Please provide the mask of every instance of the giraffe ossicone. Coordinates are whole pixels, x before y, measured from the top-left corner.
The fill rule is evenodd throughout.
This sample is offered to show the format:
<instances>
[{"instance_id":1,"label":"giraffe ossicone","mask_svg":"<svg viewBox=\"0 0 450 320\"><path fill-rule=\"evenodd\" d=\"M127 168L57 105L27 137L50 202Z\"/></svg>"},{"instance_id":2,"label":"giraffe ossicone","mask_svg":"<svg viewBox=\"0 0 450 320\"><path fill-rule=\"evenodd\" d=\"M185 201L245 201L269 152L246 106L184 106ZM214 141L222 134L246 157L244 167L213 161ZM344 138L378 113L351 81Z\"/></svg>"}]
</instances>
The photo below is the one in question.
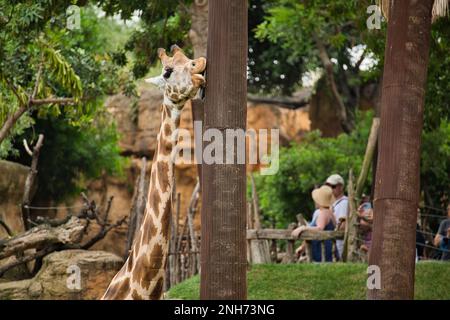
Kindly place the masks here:
<instances>
[{"instance_id":1,"label":"giraffe ossicone","mask_svg":"<svg viewBox=\"0 0 450 320\"><path fill-rule=\"evenodd\" d=\"M154 78L146 79L146 81L155 84L165 94L161 110L161 125L157 140L157 146L151 168L151 176L144 217L127 259L120 271L116 274L102 298L104 300L114 300L131 299L135 300L146 299L158 300L162 298L166 263L168 255L169 233L169 227L171 211L171 196L174 173L171 158L171 154L177 143L176 133L180 122L180 113L186 102L195 97L200 88L205 84L205 79L202 74L206 68L206 58L200 58L193 60L189 59L178 46L174 45L171 49L172 56L168 56L164 49L158 49L158 55L162 65L162 74Z\"/></svg>"}]
</instances>

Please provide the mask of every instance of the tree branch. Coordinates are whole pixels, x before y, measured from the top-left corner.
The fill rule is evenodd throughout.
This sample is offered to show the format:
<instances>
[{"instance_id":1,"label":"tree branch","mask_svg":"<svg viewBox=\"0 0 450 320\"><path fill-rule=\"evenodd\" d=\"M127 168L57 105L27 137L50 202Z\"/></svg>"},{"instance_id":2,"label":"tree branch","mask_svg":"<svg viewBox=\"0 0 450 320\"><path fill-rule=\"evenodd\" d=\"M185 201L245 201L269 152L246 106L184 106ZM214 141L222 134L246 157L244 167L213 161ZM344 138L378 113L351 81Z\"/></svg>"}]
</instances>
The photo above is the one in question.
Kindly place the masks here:
<instances>
[{"instance_id":1,"label":"tree branch","mask_svg":"<svg viewBox=\"0 0 450 320\"><path fill-rule=\"evenodd\" d=\"M338 115L343 129L346 133L350 133L353 128L348 122L347 111L341 96L338 91L334 76L333 65L329 57L325 47L323 43L319 37L315 34L313 34L314 39L316 46L319 51L319 56L326 72L326 77L334 97L337 103L338 109Z\"/></svg>"},{"instance_id":2,"label":"tree branch","mask_svg":"<svg viewBox=\"0 0 450 320\"><path fill-rule=\"evenodd\" d=\"M277 105L281 107L284 107L288 109L295 110L304 107L308 105L310 101L310 95L302 99L298 99L290 97L278 97L274 98L268 97L260 97L252 95L248 95L247 98L248 101L254 103L266 104L273 105Z\"/></svg>"},{"instance_id":3,"label":"tree branch","mask_svg":"<svg viewBox=\"0 0 450 320\"><path fill-rule=\"evenodd\" d=\"M32 106L37 106L50 104L67 105L74 104L78 102L73 98L46 98L44 99L34 99L30 100L31 107Z\"/></svg>"},{"instance_id":4,"label":"tree branch","mask_svg":"<svg viewBox=\"0 0 450 320\"><path fill-rule=\"evenodd\" d=\"M34 89L32 94L30 97L30 102L35 99L36 96L38 92L39 85L40 79L42 75L43 67L43 61L41 61L39 65L37 74Z\"/></svg>"},{"instance_id":5,"label":"tree branch","mask_svg":"<svg viewBox=\"0 0 450 320\"><path fill-rule=\"evenodd\" d=\"M31 167L26 179L23 198L22 203L22 216L25 230L29 230L29 207L31 200L31 190L35 180L38 171L37 168L40 150L43 144L44 135L40 134L37 142L31 154L32 158ZM27 148L26 140L24 140ZM29 147L27 152L30 152Z\"/></svg>"},{"instance_id":6,"label":"tree branch","mask_svg":"<svg viewBox=\"0 0 450 320\"><path fill-rule=\"evenodd\" d=\"M9 133L9 132L13 126L17 121L28 109L29 108L25 105L26 106L20 106L18 110L8 117L7 119L3 125L0 130L0 143L2 143Z\"/></svg>"},{"instance_id":7,"label":"tree branch","mask_svg":"<svg viewBox=\"0 0 450 320\"><path fill-rule=\"evenodd\" d=\"M2 220L0 218L0 226L2 226L5 230L7 232L8 236L12 236L13 234L11 230L7 224Z\"/></svg>"},{"instance_id":8,"label":"tree branch","mask_svg":"<svg viewBox=\"0 0 450 320\"><path fill-rule=\"evenodd\" d=\"M18 258L14 261L1 267L0 268L0 279L4 274L4 273L13 268L20 265L43 257L52 252L57 250L58 246L57 245L53 245L48 247L34 253L26 256L22 256Z\"/></svg>"}]
</instances>

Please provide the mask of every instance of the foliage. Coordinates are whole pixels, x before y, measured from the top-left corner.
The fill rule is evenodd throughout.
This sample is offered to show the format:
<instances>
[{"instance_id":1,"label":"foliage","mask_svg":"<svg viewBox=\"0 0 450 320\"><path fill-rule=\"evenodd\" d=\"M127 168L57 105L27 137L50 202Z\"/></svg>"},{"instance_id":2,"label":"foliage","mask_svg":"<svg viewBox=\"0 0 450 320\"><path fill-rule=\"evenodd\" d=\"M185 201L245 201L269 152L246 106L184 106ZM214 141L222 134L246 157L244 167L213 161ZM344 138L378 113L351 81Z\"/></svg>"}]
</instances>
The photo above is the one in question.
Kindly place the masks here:
<instances>
[{"instance_id":1,"label":"foliage","mask_svg":"<svg viewBox=\"0 0 450 320\"><path fill-rule=\"evenodd\" d=\"M66 29L66 10L72 1L56 1L48 0L12 2L0 0L0 120L1 124L22 105L27 104L28 97L34 90L39 71L42 67L42 74L37 86L36 99L63 97L74 98L75 103L68 105L50 104L33 107L20 118L13 128L8 138L0 144L0 157L16 161L29 165L30 157L23 152L21 141L24 137L29 141L34 140L38 134L43 133L46 138L40 156L38 197L57 201L80 190L84 179L96 178L103 172L114 174L120 173L123 162L117 145L118 137L114 123L106 115L104 105L104 96L122 91L132 96L135 92L134 80L126 70L127 58L122 52L117 50L125 42L123 38L111 37L111 31L129 33L126 28L122 27L111 19L99 18L98 11L86 1L81 4L81 28L72 30ZM119 38L120 45L114 43Z\"/></svg>"},{"instance_id":2,"label":"foliage","mask_svg":"<svg viewBox=\"0 0 450 320\"><path fill-rule=\"evenodd\" d=\"M51 200L56 202L72 195L79 193L84 187L83 181L98 177L103 173L111 175L121 175L125 160L118 155L120 151L118 145L119 136L107 113L97 113L95 124L81 128L72 126L65 121L65 116L38 118L34 126L34 131L28 131L20 138L25 138L29 141L37 140L34 132L40 133L45 132L45 140L40 153L39 164L39 181L37 195L40 200ZM28 164L30 159L29 155L22 151L19 158L13 160Z\"/></svg>"},{"instance_id":3,"label":"foliage","mask_svg":"<svg viewBox=\"0 0 450 320\"><path fill-rule=\"evenodd\" d=\"M355 90L362 82L375 79L377 74L370 69L362 71L359 67L361 62L357 56L355 60L355 49L361 57L373 57L373 52L364 49L369 41L375 47L379 47L380 42L377 37L382 37L381 31L368 32L365 22L367 17L365 9L370 2L366 1L335 1L331 3L323 1L311 0L301 2L293 0L276 0L257 4L263 12L263 21L257 25L253 31L255 37L261 41L260 47L255 55L262 54L266 56L270 54L277 63L271 66L266 64L258 72L259 82L264 84L264 91L270 92L276 84L282 92L289 92L297 88L306 72L315 70L324 66L319 59L316 38L323 42L330 58L335 59L334 72L345 102L351 103L350 99L355 99L356 92L346 92ZM273 74L278 75L288 69L282 81L273 78ZM269 70L266 75L262 74L265 70ZM257 44L256 39L249 42ZM371 67L377 69L377 64Z\"/></svg>"},{"instance_id":4,"label":"foliage","mask_svg":"<svg viewBox=\"0 0 450 320\"><path fill-rule=\"evenodd\" d=\"M444 208L450 199L450 192L449 188L450 184L450 123L449 121L442 120L439 127L432 131L424 131L422 139L421 168L421 190L422 190L427 204L436 207Z\"/></svg>"},{"instance_id":5,"label":"foliage","mask_svg":"<svg viewBox=\"0 0 450 320\"><path fill-rule=\"evenodd\" d=\"M139 28L133 32L127 43L124 45L124 50L132 52L134 57L133 62L132 71L135 78L140 78L146 75L150 67L158 62L157 55L157 49L160 47L167 48L175 43L184 48L187 53L190 54L190 46L188 41L188 34L190 27L190 23L189 6L192 2L188 0L168 0L162 1L156 0L144 1L100 0L97 4L109 15L120 14L122 19L130 19L134 14L138 13L141 20Z\"/></svg>"},{"instance_id":6,"label":"foliage","mask_svg":"<svg viewBox=\"0 0 450 320\"><path fill-rule=\"evenodd\" d=\"M248 79L248 88L250 92L259 93L281 93L288 96L294 89L298 87L301 79L301 74L305 72L306 67L303 58L297 55L293 55L291 50L284 47L282 42L274 42L261 37L257 38L257 27L263 23L268 10L276 5L277 0L251 0L249 4L249 41L248 66L249 70Z\"/></svg>"},{"instance_id":7,"label":"foliage","mask_svg":"<svg viewBox=\"0 0 450 320\"><path fill-rule=\"evenodd\" d=\"M338 173L347 181L349 173L349 169L353 169L354 175L359 174L371 125L372 113L368 112L359 114L360 119L357 127L350 135L342 134L335 138L325 138L321 136L319 131L310 132L300 144L294 144L288 148L281 148L280 153L279 170L276 175L262 176L256 176L255 179L260 200L260 206L266 223L275 223L276 227L284 228L289 223L296 221L295 214L302 213L306 217L310 218L314 210L314 204L311 198L311 192L315 186L320 186L330 174ZM371 179L369 174L369 185Z\"/></svg>"},{"instance_id":8,"label":"foliage","mask_svg":"<svg viewBox=\"0 0 450 320\"><path fill-rule=\"evenodd\" d=\"M130 81L129 77L120 77L119 66L115 64L113 53L105 51L105 34L102 39L96 33L101 23L91 7L82 10L83 17L80 30L66 30L66 8L70 5L70 1L61 1L56 4L52 0L28 1L17 1L13 4L2 0L0 6L2 14L0 18L0 79L2 99L0 103L1 124L20 107L28 103L28 97L34 90L39 72L42 67L42 75L37 85L36 99L52 97L73 97L77 103L64 106L49 104L39 107L38 113L42 118L48 114L57 117L62 114L72 125L79 126L92 122L102 101L101 97L118 91ZM6 147L11 145L11 140L19 130L14 129L7 142L2 145L3 155L12 151ZM22 121L22 129L26 123L31 124L31 121ZM23 117L30 117L28 113Z\"/></svg>"},{"instance_id":9,"label":"foliage","mask_svg":"<svg viewBox=\"0 0 450 320\"><path fill-rule=\"evenodd\" d=\"M433 25L428 74L424 115L424 127L425 131L430 131L441 126L441 121L450 121L450 91L447 89L450 82L450 29L449 18L441 18Z\"/></svg>"},{"instance_id":10,"label":"foliage","mask_svg":"<svg viewBox=\"0 0 450 320\"><path fill-rule=\"evenodd\" d=\"M283 264L253 265L248 273L248 299L253 300L322 300L326 299L339 300L366 300L367 264L335 263L327 264ZM449 299L450 295L448 288L448 264L440 262L419 262L416 266L415 289L415 299L420 300ZM181 299L190 300L199 299L199 289L200 281L199 276L195 276L171 288L168 294L171 299Z\"/></svg>"}]
</instances>

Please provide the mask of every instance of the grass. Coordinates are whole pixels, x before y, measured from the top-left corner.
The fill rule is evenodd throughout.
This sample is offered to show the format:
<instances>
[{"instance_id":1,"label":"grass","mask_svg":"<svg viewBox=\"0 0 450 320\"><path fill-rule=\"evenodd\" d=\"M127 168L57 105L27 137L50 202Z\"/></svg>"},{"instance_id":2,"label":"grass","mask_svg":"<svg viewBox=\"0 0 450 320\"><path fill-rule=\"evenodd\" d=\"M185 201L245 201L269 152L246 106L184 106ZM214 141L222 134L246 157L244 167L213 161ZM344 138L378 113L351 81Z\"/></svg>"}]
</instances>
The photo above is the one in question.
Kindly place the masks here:
<instances>
[{"instance_id":1,"label":"grass","mask_svg":"<svg viewBox=\"0 0 450 320\"><path fill-rule=\"evenodd\" d=\"M353 264L336 263L332 264L288 264L254 265L248 273L248 299L255 300L325 300L329 299L346 300L365 299L366 293L367 265L361 264ZM421 262L416 265L415 299L421 300L436 299L450 300L450 263L438 262ZM195 300L199 299L199 277L195 276L175 286L170 290L168 295L170 299L180 299Z\"/></svg>"}]
</instances>

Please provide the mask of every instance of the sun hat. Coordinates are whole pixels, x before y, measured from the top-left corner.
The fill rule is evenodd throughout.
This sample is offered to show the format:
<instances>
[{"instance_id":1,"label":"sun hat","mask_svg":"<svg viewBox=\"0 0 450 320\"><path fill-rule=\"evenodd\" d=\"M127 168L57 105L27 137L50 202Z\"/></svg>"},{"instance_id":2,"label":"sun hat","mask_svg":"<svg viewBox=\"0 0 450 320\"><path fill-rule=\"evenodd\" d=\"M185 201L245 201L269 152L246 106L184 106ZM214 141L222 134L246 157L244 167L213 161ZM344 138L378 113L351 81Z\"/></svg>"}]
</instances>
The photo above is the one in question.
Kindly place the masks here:
<instances>
[{"instance_id":1,"label":"sun hat","mask_svg":"<svg viewBox=\"0 0 450 320\"><path fill-rule=\"evenodd\" d=\"M333 174L327 178L326 183L334 186L339 184L344 185L344 180L341 176L337 174Z\"/></svg>"},{"instance_id":2,"label":"sun hat","mask_svg":"<svg viewBox=\"0 0 450 320\"><path fill-rule=\"evenodd\" d=\"M330 207L332 203L332 189L328 186L324 185L319 188L312 191L312 197L313 199L319 206L324 207Z\"/></svg>"}]
</instances>

